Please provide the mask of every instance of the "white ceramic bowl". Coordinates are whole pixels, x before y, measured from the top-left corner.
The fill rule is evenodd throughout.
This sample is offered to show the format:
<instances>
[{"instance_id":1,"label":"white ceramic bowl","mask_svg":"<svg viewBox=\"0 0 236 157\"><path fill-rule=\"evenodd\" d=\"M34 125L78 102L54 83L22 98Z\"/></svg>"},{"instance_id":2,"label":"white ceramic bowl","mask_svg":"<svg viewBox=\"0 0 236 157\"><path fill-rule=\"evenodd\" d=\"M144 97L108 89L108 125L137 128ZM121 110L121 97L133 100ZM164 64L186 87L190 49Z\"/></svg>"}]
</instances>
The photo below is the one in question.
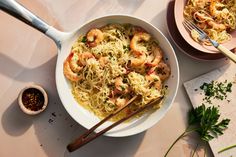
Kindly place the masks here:
<instances>
[{"instance_id":1,"label":"white ceramic bowl","mask_svg":"<svg viewBox=\"0 0 236 157\"><path fill-rule=\"evenodd\" d=\"M170 78L166 81L166 85L168 85L169 92L165 101L162 107L154 112L150 114L145 114L140 118L132 122L128 123L123 123L104 134L108 136L119 137L133 135L144 131L156 124L166 113L170 109L171 105L175 98L178 89L179 79L179 68L176 56L174 51L171 45L165 36L161 32L160 30L156 28L151 24L141 19L135 17L124 15L111 15L109 16L101 17L90 21L85 24L79 29L74 33L72 33L69 40L67 39L62 43L61 52L58 56L57 64L56 69L56 82L59 95L62 102L65 108L74 120L83 126L88 129L100 121L100 119L90 112L78 104L71 93L71 86L69 82L65 77L63 73L63 63L67 56L69 55L72 44L76 41L77 37L82 34L86 34L86 32L92 28L103 26L109 23L128 23L142 27L148 32L155 38L159 41L159 46L163 49L164 53L164 58L168 58L167 61L171 68L171 74ZM99 128L99 130L111 124L113 122L107 122Z\"/></svg>"}]
</instances>

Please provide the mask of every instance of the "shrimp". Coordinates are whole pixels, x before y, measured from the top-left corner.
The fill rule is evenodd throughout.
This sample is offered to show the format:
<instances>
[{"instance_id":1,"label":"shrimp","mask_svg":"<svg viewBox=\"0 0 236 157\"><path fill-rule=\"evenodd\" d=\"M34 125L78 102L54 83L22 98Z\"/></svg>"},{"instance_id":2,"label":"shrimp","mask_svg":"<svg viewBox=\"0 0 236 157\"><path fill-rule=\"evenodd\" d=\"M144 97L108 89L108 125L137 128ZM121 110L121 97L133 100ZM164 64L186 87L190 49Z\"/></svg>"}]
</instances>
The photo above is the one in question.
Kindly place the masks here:
<instances>
[{"instance_id":1,"label":"shrimp","mask_svg":"<svg viewBox=\"0 0 236 157\"><path fill-rule=\"evenodd\" d=\"M138 47L137 43L141 41L149 41L151 37L150 34L142 32L140 32L135 34L134 35L132 39L131 38L130 47L132 51L133 51L135 55L141 55L144 53L138 49Z\"/></svg>"},{"instance_id":2,"label":"shrimp","mask_svg":"<svg viewBox=\"0 0 236 157\"><path fill-rule=\"evenodd\" d=\"M205 24L207 24L212 27L216 29L223 30L227 29L225 28L227 27L223 24L219 24L215 22L212 18L207 16L206 14L205 16L203 12L203 14L199 12L197 12L194 14L194 18L200 23L196 24L201 28L203 29L205 26ZM222 11L217 11L215 7L214 6L214 12L212 7L209 8L211 8L210 11L211 9L210 13L215 15L219 13L217 12L221 12ZM211 0L214 5L215 1L213 0Z\"/></svg>"},{"instance_id":3,"label":"shrimp","mask_svg":"<svg viewBox=\"0 0 236 157\"><path fill-rule=\"evenodd\" d=\"M69 60L66 60L63 65L63 72L67 79L69 79L71 81L76 82L80 80L82 78L80 77L79 77L77 73L72 71L71 67L70 66Z\"/></svg>"},{"instance_id":4,"label":"shrimp","mask_svg":"<svg viewBox=\"0 0 236 157\"><path fill-rule=\"evenodd\" d=\"M216 0L211 0L211 2L209 8L210 14L213 16L219 16L217 15L221 14L222 10L217 10L217 8L223 8L226 6L224 4L218 3L217 4Z\"/></svg>"},{"instance_id":5,"label":"shrimp","mask_svg":"<svg viewBox=\"0 0 236 157\"><path fill-rule=\"evenodd\" d=\"M123 81L122 77L117 77L115 80L115 86L118 91L124 93L128 93L129 89L128 88L129 86L125 83Z\"/></svg>"},{"instance_id":6,"label":"shrimp","mask_svg":"<svg viewBox=\"0 0 236 157\"><path fill-rule=\"evenodd\" d=\"M113 104L114 104L119 108L123 107L128 101L128 99L126 98L115 97L113 98L109 98L109 101Z\"/></svg>"},{"instance_id":7,"label":"shrimp","mask_svg":"<svg viewBox=\"0 0 236 157\"><path fill-rule=\"evenodd\" d=\"M86 64L87 59L91 58L95 58L94 57L91 53L87 52L81 53L83 54L79 54L72 52L70 54L65 61L63 65L63 70L64 74L69 80L77 82L78 81L81 79L78 75L78 72L81 71Z\"/></svg>"},{"instance_id":8,"label":"shrimp","mask_svg":"<svg viewBox=\"0 0 236 157\"><path fill-rule=\"evenodd\" d=\"M193 3L193 5L199 7L199 8L204 8L204 6L206 5L206 3L208 3L209 0L195 0L195 1L191 1ZM190 2L190 1L189 2Z\"/></svg>"},{"instance_id":9,"label":"shrimp","mask_svg":"<svg viewBox=\"0 0 236 157\"><path fill-rule=\"evenodd\" d=\"M145 63L146 66L148 66L152 67L157 66L160 61L162 60L163 54L162 50L158 47L156 46L153 51L154 57L152 61L148 62Z\"/></svg>"},{"instance_id":10,"label":"shrimp","mask_svg":"<svg viewBox=\"0 0 236 157\"><path fill-rule=\"evenodd\" d=\"M155 74L157 73L151 73L153 74L147 75L145 76L146 80L147 80L149 85L154 83L154 86L157 90L161 90L162 88L162 82L159 76L157 75Z\"/></svg>"},{"instance_id":11,"label":"shrimp","mask_svg":"<svg viewBox=\"0 0 236 157\"><path fill-rule=\"evenodd\" d=\"M210 17L209 16L209 15L204 12L199 13L201 12L196 12L194 15L194 19L199 22L202 23L209 20L214 20Z\"/></svg>"},{"instance_id":12,"label":"shrimp","mask_svg":"<svg viewBox=\"0 0 236 157\"><path fill-rule=\"evenodd\" d=\"M205 29L207 25L206 22L201 22L203 23L198 23L196 24L199 28L204 29Z\"/></svg>"},{"instance_id":13,"label":"shrimp","mask_svg":"<svg viewBox=\"0 0 236 157\"><path fill-rule=\"evenodd\" d=\"M213 28L216 29L221 30L225 30L226 28L227 27L223 24L220 24L213 21L209 21L208 24L209 25Z\"/></svg>"},{"instance_id":14,"label":"shrimp","mask_svg":"<svg viewBox=\"0 0 236 157\"><path fill-rule=\"evenodd\" d=\"M102 67L106 67L105 66L109 61L108 57L100 57L98 61L99 61L99 62Z\"/></svg>"},{"instance_id":15,"label":"shrimp","mask_svg":"<svg viewBox=\"0 0 236 157\"><path fill-rule=\"evenodd\" d=\"M88 52L84 52L84 53L79 54L78 58L80 59L78 61L81 66L85 66L87 62L88 59L92 58L96 59L95 58L92 53Z\"/></svg>"},{"instance_id":16,"label":"shrimp","mask_svg":"<svg viewBox=\"0 0 236 157\"><path fill-rule=\"evenodd\" d=\"M71 52L67 58L64 62L63 67L63 72L66 77L67 78L72 81L75 81L76 82L80 80L81 79L78 75L78 73L81 69L82 70L83 67L82 67L78 65L78 61L79 57L78 57L77 53Z\"/></svg>"},{"instance_id":17,"label":"shrimp","mask_svg":"<svg viewBox=\"0 0 236 157\"><path fill-rule=\"evenodd\" d=\"M209 8L210 14L213 16L215 16L217 11L216 6L216 1L215 0L211 0L211 2Z\"/></svg>"},{"instance_id":18,"label":"shrimp","mask_svg":"<svg viewBox=\"0 0 236 157\"><path fill-rule=\"evenodd\" d=\"M118 107L119 108L123 107L128 101L126 98L122 98L118 97L115 102L115 103Z\"/></svg>"},{"instance_id":19,"label":"shrimp","mask_svg":"<svg viewBox=\"0 0 236 157\"><path fill-rule=\"evenodd\" d=\"M162 81L164 81L169 77L171 72L170 68L166 63L162 62L160 62L157 67L156 70L157 75L159 76Z\"/></svg>"},{"instance_id":20,"label":"shrimp","mask_svg":"<svg viewBox=\"0 0 236 157\"><path fill-rule=\"evenodd\" d=\"M71 52L68 59L70 67L73 72L80 72L78 71L82 70L83 67L81 65L80 67L78 63L79 59L79 55L77 53Z\"/></svg>"},{"instance_id":21,"label":"shrimp","mask_svg":"<svg viewBox=\"0 0 236 157\"><path fill-rule=\"evenodd\" d=\"M134 67L141 66L146 60L146 56L145 52L139 50L138 47L137 43L143 40L144 41L149 41L151 37L150 34L149 34L142 32L138 32L140 33L136 33L131 40L130 45L130 47L135 56L132 60L131 58L131 66L136 66Z\"/></svg>"},{"instance_id":22,"label":"shrimp","mask_svg":"<svg viewBox=\"0 0 236 157\"><path fill-rule=\"evenodd\" d=\"M90 47L94 47L98 45L96 44L99 44L104 38L102 31L98 29L91 29L87 34L87 40L88 44Z\"/></svg>"},{"instance_id":23,"label":"shrimp","mask_svg":"<svg viewBox=\"0 0 236 157\"><path fill-rule=\"evenodd\" d=\"M141 66L146 60L146 54L141 54L143 55L140 55L131 59L131 66L138 67L136 66Z\"/></svg>"}]
</instances>

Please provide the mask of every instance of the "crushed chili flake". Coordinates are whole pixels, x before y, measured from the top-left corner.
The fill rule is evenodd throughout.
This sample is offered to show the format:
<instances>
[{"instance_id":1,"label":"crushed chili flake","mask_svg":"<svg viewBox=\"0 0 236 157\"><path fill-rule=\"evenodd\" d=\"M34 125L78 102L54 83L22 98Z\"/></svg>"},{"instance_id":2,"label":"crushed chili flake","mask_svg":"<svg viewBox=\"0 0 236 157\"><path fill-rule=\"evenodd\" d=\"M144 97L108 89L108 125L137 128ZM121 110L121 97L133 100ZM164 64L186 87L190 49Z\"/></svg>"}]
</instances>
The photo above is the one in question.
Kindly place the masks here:
<instances>
[{"instance_id":1,"label":"crushed chili flake","mask_svg":"<svg viewBox=\"0 0 236 157\"><path fill-rule=\"evenodd\" d=\"M37 89L33 88L28 88L30 89L27 89L23 92L22 97L22 101L24 105L27 109L29 109L33 111L37 111L41 109L42 109L42 108L44 104L44 97L41 91Z\"/></svg>"},{"instance_id":2,"label":"crushed chili flake","mask_svg":"<svg viewBox=\"0 0 236 157\"><path fill-rule=\"evenodd\" d=\"M51 125L52 124L54 120L50 118L48 121Z\"/></svg>"},{"instance_id":3,"label":"crushed chili flake","mask_svg":"<svg viewBox=\"0 0 236 157\"><path fill-rule=\"evenodd\" d=\"M56 113L54 112L53 112L50 114L54 117L56 117Z\"/></svg>"}]
</instances>

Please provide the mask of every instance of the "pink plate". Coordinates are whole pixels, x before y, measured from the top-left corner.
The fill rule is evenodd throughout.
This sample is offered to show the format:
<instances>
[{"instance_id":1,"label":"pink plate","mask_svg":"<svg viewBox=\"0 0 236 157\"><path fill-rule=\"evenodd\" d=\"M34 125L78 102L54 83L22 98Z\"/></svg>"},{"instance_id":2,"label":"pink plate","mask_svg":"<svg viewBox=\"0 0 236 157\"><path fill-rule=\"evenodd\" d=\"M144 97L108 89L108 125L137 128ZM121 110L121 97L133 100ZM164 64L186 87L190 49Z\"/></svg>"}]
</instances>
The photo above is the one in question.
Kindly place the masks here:
<instances>
[{"instance_id":1,"label":"pink plate","mask_svg":"<svg viewBox=\"0 0 236 157\"><path fill-rule=\"evenodd\" d=\"M188 32L185 28L182 23L184 20L183 14L184 6L186 5L187 1L188 0L175 0L174 12L175 20L177 27L180 33L185 40L186 41L193 47L198 50L207 53L220 53L215 47L211 46L203 46L193 40L190 36ZM231 34L232 38L231 40L223 44L222 45L231 50L232 49L236 46L236 31L233 31Z\"/></svg>"},{"instance_id":2,"label":"pink plate","mask_svg":"<svg viewBox=\"0 0 236 157\"><path fill-rule=\"evenodd\" d=\"M211 60L216 60L224 58L224 55L220 53L205 53L198 50L194 48L186 42L182 36L180 34L175 22L174 17L174 5L175 1L171 1L168 5L167 10L167 25L169 34L172 39L178 48L182 50L185 54L195 59L208 61Z\"/></svg>"}]
</instances>

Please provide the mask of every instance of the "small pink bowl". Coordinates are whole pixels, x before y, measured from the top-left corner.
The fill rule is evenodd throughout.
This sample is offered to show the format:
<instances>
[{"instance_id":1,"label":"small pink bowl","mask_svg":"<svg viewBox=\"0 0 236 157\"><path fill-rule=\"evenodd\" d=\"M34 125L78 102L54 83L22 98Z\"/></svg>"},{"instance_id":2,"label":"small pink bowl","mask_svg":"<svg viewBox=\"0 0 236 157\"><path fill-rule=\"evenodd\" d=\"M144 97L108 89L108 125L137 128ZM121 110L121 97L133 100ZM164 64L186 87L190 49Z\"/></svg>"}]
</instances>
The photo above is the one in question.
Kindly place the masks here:
<instances>
[{"instance_id":1,"label":"small pink bowl","mask_svg":"<svg viewBox=\"0 0 236 157\"><path fill-rule=\"evenodd\" d=\"M183 14L184 8L187 2L187 0L175 0L174 13L175 21L178 29L181 35L185 40L188 43L194 48L205 53L209 53L213 54L220 53L219 49L218 51L214 46L204 46L194 41L191 37L189 33L185 28L182 23L184 20L184 16ZM221 45L225 46L227 49L232 50L234 47L235 49L236 37L236 32L235 30L230 33L232 37L232 39L231 40L226 42Z\"/></svg>"},{"instance_id":2,"label":"small pink bowl","mask_svg":"<svg viewBox=\"0 0 236 157\"><path fill-rule=\"evenodd\" d=\"M167 24L168 32L171 38L178 48L187 55L192 58L195 59L203 61L219 60L220 59L225 58L225 56L221 53L205 53L194 48L186 42L182 36L181 35L176 25L174 18L174 7L175 1L170 1L167 7L167 14L166 16L167 20Z\"/></svg>"},{"instance_id":3,"label":"small pink bowl","mask_svg":"<svg viewBox=\"0 0 236 157\"><path fill-rule=\"evenodd\" d=\"M18 99L18 103L20 107L23 112L29 115L35 115L40 113L46 109L48 102L48 97L46 91L40 86L36 84L30 84L28 85L24 88L23 88L19 94ZM23 104L24 99L23 97L25 93L26 92L28 91L29 93L30 90L36 92L43 98L43 102L42 107L37 110L32 110L26 107L24 103ZM37 98L36 100L38 100Z\"/></svg>"}]
</instances>

